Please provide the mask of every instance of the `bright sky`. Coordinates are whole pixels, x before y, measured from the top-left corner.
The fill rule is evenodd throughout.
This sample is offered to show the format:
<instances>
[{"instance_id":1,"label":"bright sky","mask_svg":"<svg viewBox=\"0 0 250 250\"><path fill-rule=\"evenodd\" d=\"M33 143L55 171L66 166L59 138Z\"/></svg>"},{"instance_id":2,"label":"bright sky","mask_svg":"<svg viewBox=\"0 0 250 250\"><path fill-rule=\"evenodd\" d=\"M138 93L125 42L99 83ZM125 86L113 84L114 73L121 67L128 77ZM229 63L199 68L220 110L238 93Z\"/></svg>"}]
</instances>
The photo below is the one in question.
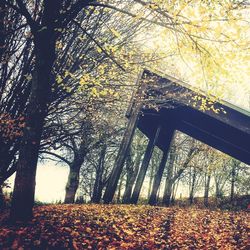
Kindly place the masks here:
<instances>
[{"instance_id":1,"label":"bright sky","mask_svg":"<svg viewBox=\"0 0 250 250\"><path fill-rule=\"evenodd\" d=\"M35 196L36 200L43 201L52 202L52 203L60 200L63 201L64 199L65 192L65 188L69 171L68 167L57 165L53 165L53 163L49 163L45 165L39 165L37 175L36 182L36 191Z\"/></svg>"},{"instance_id":2,"label":"bright sky","mask_svg":"<svg viewBox=\"0 0 250 250\"><path fill-rule=\"evenodd\" d=\"M69 170L67 167L60 165L56 165L52 162L48 162L45 164L39 164L38 166L36 178L36 188L35 199L38 201L52 203L62 200L63 202L65 194L65 189L67 181ZM14 174L9 180L10 184L13 189L15 175L14 177Z\"/></svg>"}]
</instances>

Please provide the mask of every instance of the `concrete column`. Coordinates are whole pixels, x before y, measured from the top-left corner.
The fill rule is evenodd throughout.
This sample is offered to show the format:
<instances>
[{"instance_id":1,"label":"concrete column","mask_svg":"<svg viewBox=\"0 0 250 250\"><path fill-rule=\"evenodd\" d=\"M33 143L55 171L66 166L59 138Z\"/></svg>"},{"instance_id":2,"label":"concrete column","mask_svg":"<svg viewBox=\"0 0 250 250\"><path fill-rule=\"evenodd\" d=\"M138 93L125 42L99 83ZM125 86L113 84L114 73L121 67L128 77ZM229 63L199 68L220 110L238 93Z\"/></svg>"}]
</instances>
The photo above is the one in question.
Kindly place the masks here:
<instances>
[{"instance_id":1,"label":"concrete column","mask_svg":"<svg viewBox=\"0 0 250 250\"><path fill-rule=\"evenodd\" d=\"M131 199L131 203L134 204L136 204L138 200L143 183L145 178L148 167L152 154L154 147L158 139L159 134L161 129L159 125L156 130L153 138L150 138L150 139L145 152L143 161L138 175Z\"/></svg>"},{"instance_id":2,"label":"concrete column","mask_svg":"<svg viewBox=\"0 0 250 250\"><path fill-rule=\"evenodd\" d=\"M158 169L155 175L154 180L154 181L151 193L149 200L149 204L151 205L155 205L157 201L157 194L161 181L162 177L166 164L170 147L171 147L171 142L173 137L174 131L173 127L171 125L167 131L166 139L165 137L164 139L166 140L165 149Z\"/></svg>"}]
</instances>

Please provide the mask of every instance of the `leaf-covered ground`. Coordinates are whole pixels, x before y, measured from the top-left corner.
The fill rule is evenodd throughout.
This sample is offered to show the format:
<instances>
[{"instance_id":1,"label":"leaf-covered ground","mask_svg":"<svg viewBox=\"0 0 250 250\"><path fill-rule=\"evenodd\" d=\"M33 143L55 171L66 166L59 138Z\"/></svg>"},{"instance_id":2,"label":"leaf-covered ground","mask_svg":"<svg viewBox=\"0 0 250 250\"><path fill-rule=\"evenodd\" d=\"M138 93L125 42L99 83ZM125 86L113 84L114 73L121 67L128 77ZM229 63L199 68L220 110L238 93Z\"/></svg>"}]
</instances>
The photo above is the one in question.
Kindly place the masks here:
<instances>
[{"instance_id":1,"label":"leaf-covered ground","mask_svg":"<svg viewBox=\"0 0 250 250\"><path fill-rule=\"evenodd\" d=\"M0 249L69 249L168 249L223 249L227 250L234 249L250 249L249 241L250 227L250 214L246 212L229 212L213 211L190 208L185 209L179 208L168 208L144 206L118 205L49 205L35 208L33 221L27 225L21 225L11 226L7 224L0 226Z\"/></svg>"}]
</instances>

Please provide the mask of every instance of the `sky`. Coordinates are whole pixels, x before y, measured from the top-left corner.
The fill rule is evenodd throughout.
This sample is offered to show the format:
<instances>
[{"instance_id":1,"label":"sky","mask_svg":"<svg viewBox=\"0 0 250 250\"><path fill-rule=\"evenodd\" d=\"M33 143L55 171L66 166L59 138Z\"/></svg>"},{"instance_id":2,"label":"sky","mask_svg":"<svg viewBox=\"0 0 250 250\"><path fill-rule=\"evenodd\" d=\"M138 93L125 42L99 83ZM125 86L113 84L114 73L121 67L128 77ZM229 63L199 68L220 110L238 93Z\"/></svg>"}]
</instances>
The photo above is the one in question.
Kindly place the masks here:
<instances>
[{"instance_id":1,"label":"sky","mask_svg":"<svg viewBox=\"0 0 250 250\"><path fill-rule=\"evenodd\" d=\"M35 200L43 202L53 203L64 200L65 192L65 188L69 171L68 167L61 165L56 165L52 162L48 162L44 164L38 164L38 166L36 178L36 185ZM13 188L15 175L13 175L9 180L10 185L12 190Z\"/></svg>"},{"instance_id":2,"label":"sky","mask_svg":"<svg viewBox=\"0 0 250 250\"><path fill-rule=\"evenodd\" d=\"M69 170L67 167L58 165L54 165L53 163L47 163L49 164L39 165L37 174L36 183L36 191L35 196L36 200L40 201L44 201L53 203L57 201L63 201L64 199L65 192L65 188L67 181Z\"/></svg>"}]
</instances>

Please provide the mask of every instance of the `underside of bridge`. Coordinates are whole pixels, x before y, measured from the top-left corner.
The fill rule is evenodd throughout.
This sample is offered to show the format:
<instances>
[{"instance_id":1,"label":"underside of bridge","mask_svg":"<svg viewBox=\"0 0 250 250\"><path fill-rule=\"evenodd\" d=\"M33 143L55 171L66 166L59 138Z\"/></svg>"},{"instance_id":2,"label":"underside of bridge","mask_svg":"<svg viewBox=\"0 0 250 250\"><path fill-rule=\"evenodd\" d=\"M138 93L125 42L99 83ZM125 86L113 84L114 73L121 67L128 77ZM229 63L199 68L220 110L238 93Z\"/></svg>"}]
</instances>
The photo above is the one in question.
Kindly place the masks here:
<instances>
[{"instance_id":1,"label":"underside of bridge","mask_svg":"<svg viewBox=\"0 0 250 250\"><path fill-rule=\"evenodd\" d=\"M250 164L250 113L247 112L236 107L231 104L224 102L222 103L216 102L212 104L213 109L201 111L198 104L196 108L191 103L184 100L198 95L196 92L186 87L179 81L174 81L172 77L171 79L161 77L148 71L144 71L144 78L153 78L155 82L155 86L160 86L157 92L152 99L159 100L159 109L157 110L153 108L149 109L146 107L142 107L143 115L140 115L137 127L149 138L152 138L157 127L161 125L161 131L156 144L163 151L167 150L168 144L165 139L170 128L180 131L204 143L229 155L247 164ZM168 97L169 92L169 96L173 90L177 93ZM203 98L199 93L200 99ZM164 103L164 99L166 99L166 103Z\"/></svg>"},{"instance_id":2,"label":"underside of bridge","mask_svg":"<svg viewBox=\"0 0 250 250\"><path fill-rule=\"evenodd\" d=\"M128 123L113 170L106 189L103 199L106 204L112 202L118 182L122 172L135 129L137 128L149 138L147 147L134 186L133 191L127 198L126 203L137 203L139 196L153 151L154 146L158 146L163 152L162 159L155 175L152 189L148 204L154 205L157 201L157 194L167 160L172 138L175 131L178 130L202 142L247 164L250 164L250 113L226 102L211 101L211 96L209 99L199 91L193 89L188 85L169 76L165 77L160 76L145 69L138 81L138 90L133 99L127 113ZM165 202L171 197L166 196ZM163 204L167 205L168 201Z\"/></svg>"}]
</instances>

